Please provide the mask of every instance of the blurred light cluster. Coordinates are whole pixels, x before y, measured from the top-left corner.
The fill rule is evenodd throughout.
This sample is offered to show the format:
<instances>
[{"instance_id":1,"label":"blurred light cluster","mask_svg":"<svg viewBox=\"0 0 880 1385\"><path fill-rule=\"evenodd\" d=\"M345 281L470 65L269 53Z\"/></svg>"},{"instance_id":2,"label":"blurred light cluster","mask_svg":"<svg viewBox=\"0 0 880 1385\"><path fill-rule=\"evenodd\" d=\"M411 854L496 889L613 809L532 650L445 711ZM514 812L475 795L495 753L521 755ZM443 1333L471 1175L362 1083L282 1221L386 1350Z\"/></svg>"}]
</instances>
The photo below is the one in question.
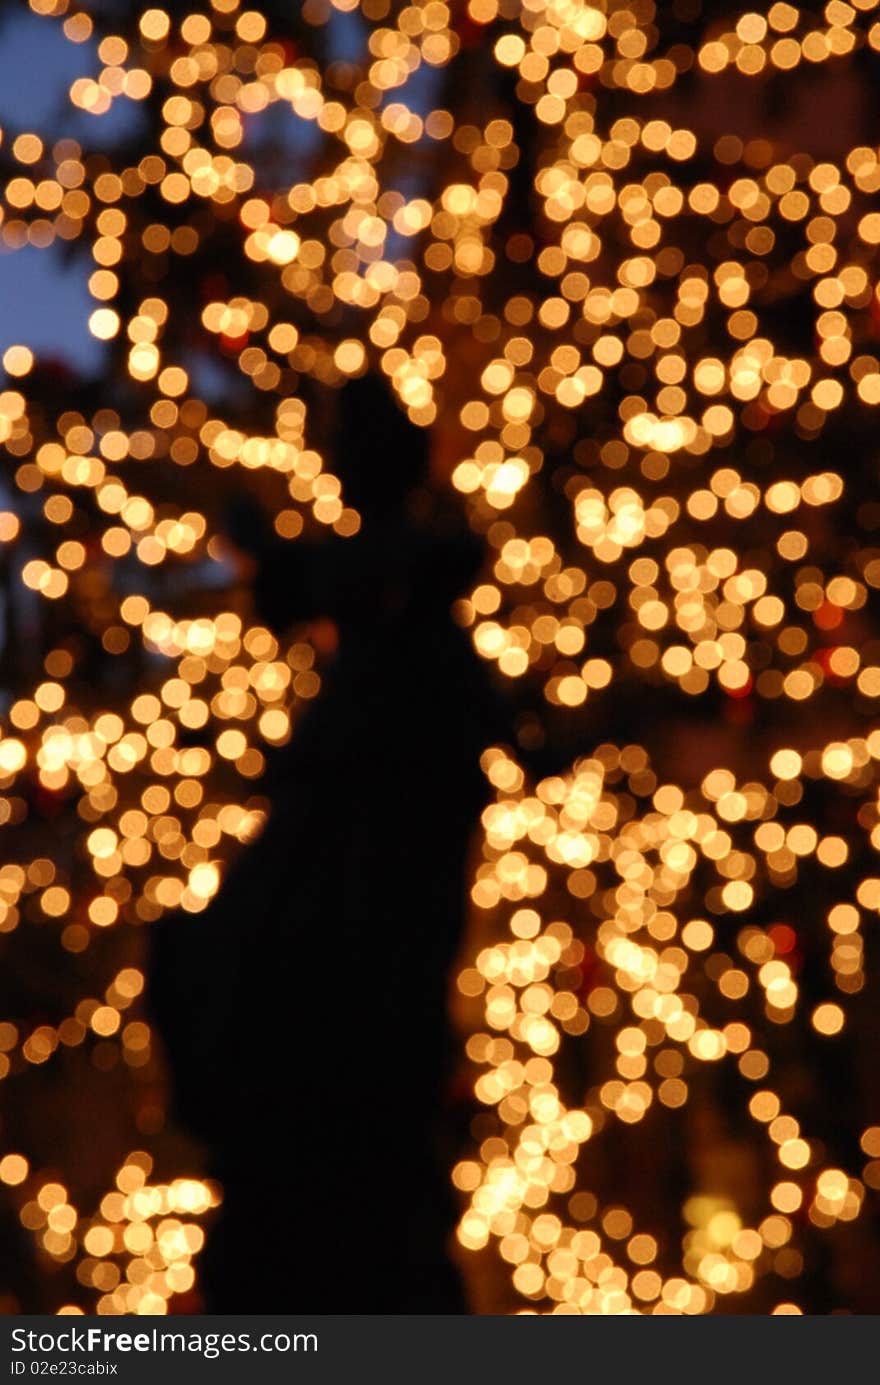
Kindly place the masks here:
<instances>
[{"instance_id":1,"label":"blurred light cluster","mask_svg":"<svg viewBox=\"0 0 880 1385\"><path fill-rule=\"evenodd\" d=\"M4 352L0 439L9 475L0 530L19 628L0 750L0 820L16 835L0 877L0 931L36 930L55 947L78 998L0 1024L0 1075L15 1080L78 1049L110 1083L124 1070L145 1144L163 1129L159 1079L144 1012L142 926L171 908L205 909L232 847L258 832L267 807L253 783L315 695L333 631L317 625L286 643L255 622L222 540L222 502L240 483L256 490L282 538L360 527L333 468L315 389L379 368L416 425L435 425L434 474L459 494L491 557L455 614L501 677L537 690L538 722L572 718L590 746L565 773L529 783L510 746L483 757L493 791L473 893L478 954L457 981L474 1021L466 1052L476 1066L477 1150L453 1175L468 1203L458 1235L469 1250L496 1243L521 1308L560 1312L711 1312L772 1274L792 1283L771 1309L799 1313L800 1235L858 1219L868 1190L880 1188L880 1127L864 1123L859 1167L839 1168L782 1098L797 1033L820 1045L837 1043L867 982L865 916L880 909L870 858L878 843L880 644L869 619L880 582L880 516L867 431L880 397L879 152L856 138L829 158L809 154L810 128L768 115L760 138L711 128L715 84L740 81L731 117L820 69L865 90L880 43L877 0L714 16L716 6L632 0L307 1L299 8L215 0L184 9L30 0L30 9L95 54L94 71L71 85L70 104L98 120L121 100L141 106L149 137L95 153L75 139L3 130L0 240L6 250L63 243L88 261L89 329L107 353L101 380L84 384L19 343ZM72 1268L77 1290L61 1311L160 1312L192 1287L200 1217L220 1194L189 1176L151 1185L152 1154L131 1153L94 1212L75 1209L63 1185L13 1148L0 1168L42 1256ZM730 1068L742 1079L765 1206L753 1216L716 1187L692 1186L676 1207L679 1234L666 1237L591 1191L591 1152L612 1129L687 1108L691 1090ZM704 698L708 717L741 730L708 772L692 770L684 740L677 782L658 776L648 747L681 730ZM611 744L600 725L632 688L641 700L645 743ZM799 980L807 938L827 971L825 994L807 996ZM750 724L774 728L763 760L748 743Z\"/></svg>"},{"instance_id":2,"label":"blurred light cluster","mask_svg":"<svg viewBox=\"0 0 880 1385\"><path fill-rule=\"evenodd\" d=\"M86 1219L79 1216L62 1184L45 1181L34 1189L35 1195L21 1206L21 1221L57 1263L76 1260L76 1281L93 1295L94 1309L100 1314L165 1314L170 1297L188 1291L196 1278L191 1262L203 1244L204 1232L192 1218L201 1215L219 1200L215 1189L199 1180L180 1178L167 1185L148 1183L153 1161L146 1151L133 1151L117 1173L114 1190L103 1196L97 1214ZM10 1185L19 1185L28 1177L27 1161L16 1155L7 1155L0 1163L0 1179ZM86 1310L71 1304L59 1310L70 1315Z\"/></svg>"},{"instance_id":3,"label":"blurred light cluster","mask_svg":"<svg viewBox=\"0 0 880 1385\"><path fill-rule=\"evenodd\" d=\"M745 1294L763 1273L796 1279L802 1264L793 1213L820 1229L858 1217L867 1189L880 1187L877 1126L863 1128L857 1176L826 1164L822 1146L784 1106L779 1094L790 1058L776 1027L805 1022L821 1038L835 1037L845 1026L848 999L864 989L862 925L880 906L880 880L866 872L852 894L833 878L847 863L869 872L877 851L877 732L866 740L826 746L803 757L791 750L776 752L766 782L739 783L731 770L714 770L690 790L658 780L642 747L602 745L568 775L541 780L530 792L520 767L501 750L487 752L484 764L498 799L484 814L486 846L472 896L477 907L503 917L506 926L457 978L462 995L480 999L485 1027L468 1038L467 1053L479 1070L476 1097L497 1112L496 1127L481 1142L478 1157L458 1163L454 1181L471 1199L458 1231L463 1246L475 1251L495 1237L519 1293L563 1312L711 1312L719 1295ZM657 1106L675 1111L704 1090L703 1067L735 1066L757 1138L768 1139L766 1203L753 1226L726 1200L695 1194L681 1209L692 1230L682 1238L680 1263L623 1208L606 1208L583 1187L577 1171L590 1166L589 1148L615 1121L637 1126ZM802 894L817 868L828 880L824 940L830 982L819 1004L802 995L796 980L814 913ZM810 782L858 796L859 837L820 836L804 817L800 802ZM581 1105L565 1099L586 1034L593 1077ZM754 905L759 890L776 893L774 923L756 925ZM788 1300L773 1311L802 1311Z\"/></svg>"}]
</instances>

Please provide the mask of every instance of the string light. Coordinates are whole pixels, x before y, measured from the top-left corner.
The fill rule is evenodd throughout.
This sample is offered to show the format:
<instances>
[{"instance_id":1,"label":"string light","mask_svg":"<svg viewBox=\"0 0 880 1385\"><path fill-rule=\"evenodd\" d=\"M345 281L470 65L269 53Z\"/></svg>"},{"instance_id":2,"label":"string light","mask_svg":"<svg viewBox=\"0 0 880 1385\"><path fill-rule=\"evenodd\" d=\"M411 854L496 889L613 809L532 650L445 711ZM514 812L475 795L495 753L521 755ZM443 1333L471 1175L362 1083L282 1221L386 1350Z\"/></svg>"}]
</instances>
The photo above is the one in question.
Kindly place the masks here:
<instances>
[{"instance_id":1,"label":"string light","mask_svg":"<svg viewBox=\"0 0 880 1385\"><path fill-rule=\"evenodd\" d=\"M91 950L113 969L53 1022L0 1024L0 1076L22 1083L30 1069L85 1046L99 1072L127 1065L146 1138L160 1128L153 1090L135 1080L154 1065L135 933L173 907L199 913L218 889L228 851L258 832L267 805L254 791L269 746L283 744L319 687L326 630L279 642L236 596L178 611L187 573L224 557L211 489L243 471L258 484L279 536L359 528L300 387L382 369L416 425L442 424L437 465L487 542L490 561L456 614L501 677L537 690L547 726L578 717L591 734L622 689L639 688L648 724L655 695L758 715L775 731L761 765L747 747L694 776L685 744L676 783L663 776L645 746L597 737L564 773L530 783L512 748L487 748L483 766L493 789L473 888L475 955L458 977L477 1098L476 1149L453 1170L466 1204L458 1238L469 1251L495 1245L517 1310L708 1314L737 1296L777 1313L800 1313L805 1237L857 1219L880 1178L879 1128L862 1129L859 1165L843 1169L785 1098L796 1032L821 1046L845 1035L866 988L865 915L880 908L873 868L880 737L870 724L880 689L880 650L866 614L880 580L876 506L861 497L856 464L834 445L866 427L879 400L877 150L861 144L820 157L775 138L708 133L680 95L735 76L747 91L800 70L839 72L880 49L875 0L800 8L783 2L717 22L648 0L471 0L462 11L439 0L306 0L295 46L260 9L214 0L199 14L149 6L120 27L70 0L30 0L30 9L97 54L95 72L71 84L71 106L98 122L121 101L148 111L150 150L93 153L76 139L4 131L1 242L7 250L69 242L89 257L90 330L108 361L101 406L58 400L26 343L4 351L0 436L21 505L0 515L0 535L53 635L12 699L0 743L0 817L28 848L0 870L0 930L48 928L71 963ZM201 1217L221 1194L193 1176L151 1184L152 1153L131 1152L96 1210L81 1213L62 1184L10 1149L0 1169L42 1254L71 1267L78 1293L60 1311L157 1313L193 1286ZM731 1073L740 1084L762 1206L697 1182L676 1205L677 1234L592 1191L593 1150L675 1114ZM118 698L84 680L71 630L83 628L124 675ZM33 826L36 800L58 804L76 823L78 848L59 854ZM815 996L798 983L804 951L822 943L827 992ZM361 52L333 48L342 24ZM319 35L332 60L308 56ZM270 146L283 126L290 157ZM211 389L209 363L231 386Z\"/></svg>"}]
</instances>

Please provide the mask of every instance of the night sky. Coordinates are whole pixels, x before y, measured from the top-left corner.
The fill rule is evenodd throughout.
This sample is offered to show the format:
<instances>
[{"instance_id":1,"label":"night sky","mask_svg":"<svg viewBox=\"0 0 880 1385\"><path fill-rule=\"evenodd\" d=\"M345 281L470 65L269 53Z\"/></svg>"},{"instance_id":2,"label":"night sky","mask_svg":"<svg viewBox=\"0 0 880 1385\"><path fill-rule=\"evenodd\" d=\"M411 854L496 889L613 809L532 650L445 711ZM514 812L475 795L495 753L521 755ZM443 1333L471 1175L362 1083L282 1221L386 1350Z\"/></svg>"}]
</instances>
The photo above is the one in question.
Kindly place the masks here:
<instances>
[{"instance_id":1,"label":"night sky","mask_svg":"<svg viewBox=\"0 0 880 1385\"><path fill-rule=\"evenodd\" d=\"M21 10L0 17L0 126L7 146L19 131L31 131L50 141L67 136L76 138L91 147L106 147L132 131L140 116L134 103L120 98L105 116L95 118L74 109L66 98L70 85L77 77L96 74L99 69L95 43L75 44L67 41L59 23ZM13 343L27 344L40 358L63 357L88 373L98 373L105 348L87 330L87 319L95 305L86 288L92 266L87 247L77 248L72 258L62 260L62 247L0 250L0 353Z\"/></svg>"}]
</instances>

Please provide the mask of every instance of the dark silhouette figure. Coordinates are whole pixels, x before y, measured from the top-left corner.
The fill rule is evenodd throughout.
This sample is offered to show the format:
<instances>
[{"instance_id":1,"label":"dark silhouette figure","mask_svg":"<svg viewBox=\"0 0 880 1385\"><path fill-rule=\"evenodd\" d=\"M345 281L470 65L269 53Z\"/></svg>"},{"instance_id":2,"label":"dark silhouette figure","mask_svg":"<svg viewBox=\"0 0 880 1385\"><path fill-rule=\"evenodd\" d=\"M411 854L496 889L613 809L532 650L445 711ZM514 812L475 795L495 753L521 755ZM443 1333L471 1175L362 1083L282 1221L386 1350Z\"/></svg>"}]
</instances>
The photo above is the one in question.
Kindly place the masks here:
<instances>
[{"instance_id":1,"label":"dark silhouette figure","mask_svg":"<svg viewBox=\"0 0 880 1385\"><path fill-rule=\"evenodd\" d=\"M427 474L427 439L398 409L381 383L366 377L341 391L337 471L363 522L357 536L285 543L263 537L253 514L240 516L238 542L257 551L256 608L273 628L327 616L338 626L338 652L269 781L271 811L260 837L241 853L206 912L165 920L157 930L152 986L153 1008L168 1051L179 1117L206 1141L226 1196L202 1260L208 1311L412 1313L467 1311L446 1250L454 1219L447 1164L437 1152L450 1050L447 1016L448 975L462 935L469 837L488 794L478 761L484 745L505 734L490 683L449 608L481 566L483 545L459 520L414 519L411 500Z\"/></svg>"}]
</instances>

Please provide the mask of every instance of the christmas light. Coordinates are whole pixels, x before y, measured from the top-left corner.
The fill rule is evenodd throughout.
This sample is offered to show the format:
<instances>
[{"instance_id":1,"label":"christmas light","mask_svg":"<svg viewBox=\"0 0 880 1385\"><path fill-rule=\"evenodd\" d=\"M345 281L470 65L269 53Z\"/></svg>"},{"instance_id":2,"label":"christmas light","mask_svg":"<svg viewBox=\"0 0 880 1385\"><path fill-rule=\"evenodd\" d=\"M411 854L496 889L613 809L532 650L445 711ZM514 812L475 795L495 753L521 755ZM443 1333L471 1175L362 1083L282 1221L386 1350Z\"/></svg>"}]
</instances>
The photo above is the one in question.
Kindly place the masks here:
<instances>
[{"instance_id":1,"label":"christmas light","mask_svg":"<svg viewBox=\"0 0 880 1385\"><path fill-rule=\"evenodd\" d=\"M827 1120L843 1046L869 1043L870 914L877 911L880 647L872 615L880 574L870 426L880 398L878 157L844 99L865 100L880 39L875 0L720 15L644 0L471 0L468 5L310 0L300 9L214 0L199 13L132 6L114 30L101 5L29 0L32 11L96 54L94 73L72 82L70 104L96 122L122 101L141 109L147 139L102 150L28 130L2 132L3 248L69 246L89 261L90 331L106 352L97 387L58 377L24 341L4 351L0 439L17 504L0 515L17 602L30 601L0 748L0 814L13 844L0 871L0 929L51 942L53 973L82 988L68 1013L15 1016L0 1026L0 1076L24 1087L37 1067L85 1055L100 1079L124 1070L142 1150L121 1152L113 1190L80 1207L41 1154L0 1149L0 1173L41 1253L70 1270L62 1312L159 1313L193 1286L201 1217L222 1194L187 1168L166 1183L148 1183L163 1115L143 994L143 929L172 907L199 913L217 891L231 848L255 836L267 810L254 782L319 690L329 631L300 630L286 644L254 620L222 539L222 502L242 480L260 495L280 536L359 530L308 391L379 368L416 424L435 429L434 477L457 493L491 558L455 611L478 651L524 699L520 746L487 747L482 761L495 798L483 817L470 956L457 979L465 1050L474 1070L474 1144L451 1173L463 1196L460 1245L495 1248L510 1311L682 1313L811 1311L816 1240L860 1219L880 1184L880 1135L858 1089L840 1102L838 1145ZM841 114L768 115L761 103L809 75L830 82ZM529 749L560 736L574 747L564 770L531 774ZM820 1311L850 1306L836 1280Z\"/></svg>"}]
</instances>

